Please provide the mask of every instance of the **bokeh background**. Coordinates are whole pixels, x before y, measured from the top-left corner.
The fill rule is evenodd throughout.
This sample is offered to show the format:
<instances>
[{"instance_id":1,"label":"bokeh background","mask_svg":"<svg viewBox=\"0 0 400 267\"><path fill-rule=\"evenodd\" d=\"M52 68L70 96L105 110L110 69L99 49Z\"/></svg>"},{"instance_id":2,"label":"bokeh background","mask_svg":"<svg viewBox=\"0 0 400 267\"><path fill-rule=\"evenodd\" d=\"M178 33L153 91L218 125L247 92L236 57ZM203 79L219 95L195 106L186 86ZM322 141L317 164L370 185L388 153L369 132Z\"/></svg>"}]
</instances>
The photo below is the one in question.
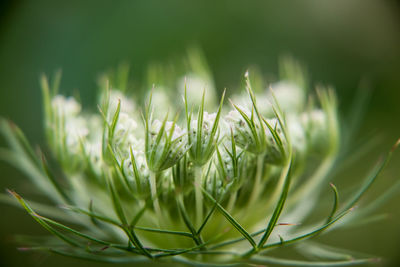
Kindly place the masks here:
<instances>
[{"instance_id":1,"label":"bokeh background","mask_svg":"<svg viewBox=\"0 0 400 267\"><path fill-rule=\"evenodd\" d=\"M362 176L384 151L388 151L400 134L400 4L395 1L372 0L298 1L177 1L106 1L2 0L0 4L0 116L10 119L19 125L34 144L43 145L44 141L42 128L41 99L38 77L42 73L50 74L59 68L64 72L60 90L67 95L77 91L85 105L93 105L96 94L96 80L99 74L124 62L130 63L132 77L139 85L143 80L148 65L153 62L166 62L185 56L188 47L196 46L201 48L215 77L217 88L238 88L245 70L250 66L257 66L268 77L278 77L278 59L283 55L290 55L302 62L307 68L312 82L333 85L338 91L341 112L345 118L351 108L358 88L373 88L372 95L367 106L363 122L358 126L355 143L367 136L378 136L378 141L372 149L338 177L336 183L339 188L356 185ZM320 238L324 242L385 257L387 266L397 266L400 262L400 193L378 212L389 215L387 219L345 231L340 231ZM0 266L14 267L25 266L104 266L97 263L83 262L54 255L50 256L18 252L12 240L14 234L46 233L22 210L0 203ZM20 172L0 161L0 190L11 188L37 199ZM371 200L400 178L400 152L396 153L390 165L368 195ZM0 140L0 146L4 146L4 140Z\"/></svg>"}]
</instances>

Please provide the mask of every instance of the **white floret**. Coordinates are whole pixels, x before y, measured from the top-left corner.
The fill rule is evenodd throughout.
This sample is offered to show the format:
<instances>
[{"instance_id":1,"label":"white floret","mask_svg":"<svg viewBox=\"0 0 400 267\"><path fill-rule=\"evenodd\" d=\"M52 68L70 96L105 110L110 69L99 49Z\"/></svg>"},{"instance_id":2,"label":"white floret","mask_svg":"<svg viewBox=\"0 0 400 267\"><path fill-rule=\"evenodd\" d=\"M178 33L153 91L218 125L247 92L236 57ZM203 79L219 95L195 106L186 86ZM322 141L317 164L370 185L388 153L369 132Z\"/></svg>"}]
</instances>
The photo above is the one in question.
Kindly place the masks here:
<instances>
[{"instance_id":1,"label":"white floret","mask_svg":"<svg viewBox=\"0 0 400 267\"><path fill-rule=\"evenodd\" d=\"M53 109L56 111L58 116L67 116L65 117L75 116L80 113L81 109L81 105L72 97L68 97L68 98L61 95L56 95L52 100L51 104Z\"/></svg>"},{"instance_id":2,"label":"white floret","mask_svg":"<svg viewBox=\"0 0 400 267\"><path fill-rule=\"evenodd\" d=\"M195 107L200 106L202 102L203 92L205 92L205 100L204 100L206 108L213 107L215 106L215 101L217 98L215 89L212 81L204 79L197 75L192 73L190 73L180 79L178 83L178 88L179 92L183 95L186 87L189 105L190 106L194 105Z\"/></svg>"},{"instance_id":3,"label":"white floret","mask_svg":"<svg viewBox=\"0 0 400 267\"><path fill-rule=\"evenodd\" d=\"M119 101L121 102L121 112L127 113L130 114L134 112L136 108L135 103L130 99L125 96L121 91L116 90L112 90L111 89L110 94L109 110L113 113L117 108Z\"/></svg>"}]
</instances>

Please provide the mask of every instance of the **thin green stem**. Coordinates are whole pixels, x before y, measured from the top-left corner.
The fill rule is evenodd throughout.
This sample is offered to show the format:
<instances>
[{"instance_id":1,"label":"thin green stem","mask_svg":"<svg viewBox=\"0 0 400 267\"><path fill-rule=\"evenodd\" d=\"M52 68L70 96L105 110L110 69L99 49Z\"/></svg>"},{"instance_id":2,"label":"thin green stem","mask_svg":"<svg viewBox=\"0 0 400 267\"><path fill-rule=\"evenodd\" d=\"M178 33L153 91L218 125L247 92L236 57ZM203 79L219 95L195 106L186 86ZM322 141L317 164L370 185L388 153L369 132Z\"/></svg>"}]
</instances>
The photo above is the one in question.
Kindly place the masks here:
<instances>
[{"instance_id":1,"label":"thin green stem","mask_svg":"<svg viewBox=\"0 0 400 267\"><path fill-rule=\"evenodd\" d=\"M251 207L258 198L261 192L262 186L261 187L262 174L263 166L264 154L261 154L257 156L257 163L256 170L256 174L253 187L248 204L248 207Z\"/></svg>"},{"instance_id":2,"label":"thin green stem","mask_svg":"<svg viewBox=\"0 0 400 267\"><path fill-rule=\"evenodd\" d=\"M179 211L185 224L188 229L192 234L193 241L194 241L196 245L200 245L204 242L201 239L201 237L197 232L194 227L186 211L185 204L182 195L178 195L177 198L177 203Z\"/></svg>"},{"instance_id":3,"label":"thin green stem","mask_svg":"<svg viewBox=\"0 0 400 267\"><path fill-rule=\"evenodd\" d=\"M227 210L230 214L231 213L234 207L235 202L236 204L237 196L237 191L235 191L235 192L231 194L227 205Z\"/></svg>"},{"instance_id":4,"label":"thin green stem","mask_svg":"<svg viewBox=\"0 0 400 267\"><path fill-rule=\"evenodd\" d=\"M195 193L196 213L196 227L200 227L202 223L203 217L203 194L201 190L202 178L202 167L200 166L195 166L195 182L194 180L195 188Z\"/></svg>"},{"instance_id":5,"label":"thin green stem","mask_svg":"<svg viewBox=\"0 0 400 267\"><path fill-rule=\"evenodd\" d=\"M150 185L151 195L153 203L154 210L157 215L157 218L161 218L161 210L158 198L157 190L156 177L156 173L154 172L150 172Z\"/></svg>"}]
</instances>

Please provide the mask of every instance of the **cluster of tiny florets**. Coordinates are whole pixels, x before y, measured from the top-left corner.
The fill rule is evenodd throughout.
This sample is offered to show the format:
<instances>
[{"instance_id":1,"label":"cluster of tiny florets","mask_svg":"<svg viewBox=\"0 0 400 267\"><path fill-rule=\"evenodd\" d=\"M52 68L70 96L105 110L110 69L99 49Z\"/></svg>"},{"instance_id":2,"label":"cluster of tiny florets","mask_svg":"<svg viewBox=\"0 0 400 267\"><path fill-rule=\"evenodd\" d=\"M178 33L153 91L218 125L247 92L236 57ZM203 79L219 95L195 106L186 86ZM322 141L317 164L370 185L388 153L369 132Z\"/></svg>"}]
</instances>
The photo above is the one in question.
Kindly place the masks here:
<instances>
[{"instance_id":1,"label":"cluster of tiny florets","mask_svg":"<svg viewBox=\"0 0 400 267\"><path fill-rule=\"evenodd\" d=\"M17 163L52 200L68 210L68 220L85 228L88 232L82 233L38 214L15 192L9 191L34 218L48 230L74 248L48 249L54 252L88 258L102 254L104 261L113 262L117 256L129 260L171 257L176 261L190 264L198 261L211 263L224 262L262 262L283 263L264 257L255 256L262 251L294 243L319 234L347 214L372 182L368 183L340 213L337 206L338 196L336 188L331 184L334 194L334 206L328 218L317 229L297 226L314 211L331 169L335 166L340 144L340 133L335 95L331 89L321 88L310 90L303 72L292 62L282 80L266 85L252 87L252 74L245 73L243 90L238 94L225 90L217 102L217 92L209 74L205 69L177 78L175 94L170 92L167 84L155 85L151 91L144 94L145 100L128 94L125 88L114 88L107 82L100 91L96 113L83 109L75 98L58 95L56 88L50 88L45 78L42 82L45 117L45 131L54 162L61 175L55 174L42 154L42 162L38 161L22 134L8 125L3 132L14 147ZM95 247L69 239L52 227L60 227L69 233L93 242Z\"/></svg>"}]
</instances>

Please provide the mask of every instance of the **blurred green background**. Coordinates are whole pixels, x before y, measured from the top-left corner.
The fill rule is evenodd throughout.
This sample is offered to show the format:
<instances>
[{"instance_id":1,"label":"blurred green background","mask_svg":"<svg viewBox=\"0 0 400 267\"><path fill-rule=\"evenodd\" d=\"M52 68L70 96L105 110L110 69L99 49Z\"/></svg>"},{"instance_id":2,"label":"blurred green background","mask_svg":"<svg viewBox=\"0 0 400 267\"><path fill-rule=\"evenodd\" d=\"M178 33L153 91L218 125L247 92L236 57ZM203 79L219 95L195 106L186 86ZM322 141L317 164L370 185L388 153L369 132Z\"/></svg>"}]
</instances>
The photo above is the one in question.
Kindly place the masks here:
<instances>
[{"instance_id":1,"label":"blurred green background","mask_svg":"<svg viewBox=\"0 0 400 267\"><path fill-rule=\"evenodd\" d=\"M373 89L372 97L368 105L364 120L357 132L356 140L373 135L380 135L380 142L369 153L348 169L335 182L339 188L356 184L381 153L387 151L400 135L400 5L394 1L371 0L335 1L151 1L57 1L46 0L26 1L4 1L0 2L0 116L10 119L19 125L34 144L44 145L42 126L41 99L38 78L41 73L51 74L59 68L64 72L60 90L67 95L78 91L85 105L93 105L96 93L96 80L99 74L124 62L130 63L132 78L138 82L142 81L148 64L154 62L164 62L185 56L187 48L195 45L201 47L216 80L217 88L237 88L247 67L255 65L268 77L276 77L278 72L278 59L283 55L291 55L307 66L312 82L332 85L338 89L340 109L344 115L350 109L356 91L362 81ZM324 242L385 257L389 260L386 265L398 266L400 246L400 193L379 212L389 214L386 220L331 234L320 238ZM20 209L0 204L1 213L0 228L0 266L95 266L103 266L97 263L83 262L54 255L50 256L18 252L12 238L14 234L39 234L44 232L33 220ZM26 195L37 198L19 172L0 161L0 188L13 188ZM372 199L400 178L400 153L398 152L384 174L368 196Z\"/></svg>"}]
</instances>

